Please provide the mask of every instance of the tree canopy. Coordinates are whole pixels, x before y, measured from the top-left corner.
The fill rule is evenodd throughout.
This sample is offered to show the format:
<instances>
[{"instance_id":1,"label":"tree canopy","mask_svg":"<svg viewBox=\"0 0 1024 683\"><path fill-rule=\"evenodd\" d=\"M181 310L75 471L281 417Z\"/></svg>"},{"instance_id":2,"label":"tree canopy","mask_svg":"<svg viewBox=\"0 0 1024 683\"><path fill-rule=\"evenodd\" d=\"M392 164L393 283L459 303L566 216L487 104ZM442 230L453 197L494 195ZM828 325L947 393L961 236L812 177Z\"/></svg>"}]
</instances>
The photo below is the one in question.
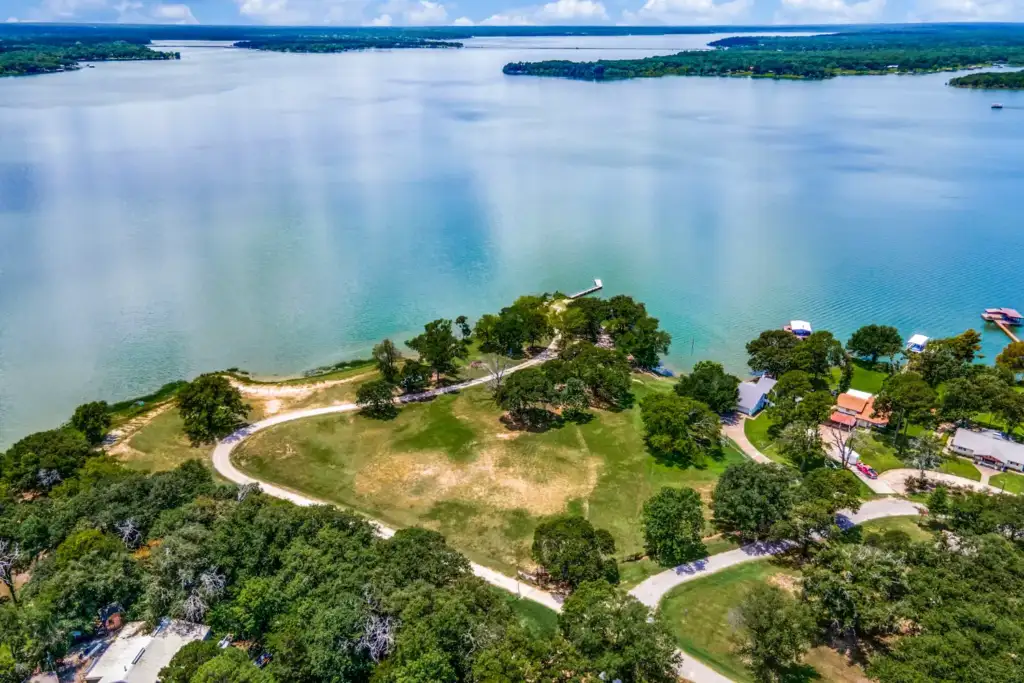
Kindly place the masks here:
<instances>
[{"instance_id":1,"label":"tree canopy","mask_svg":"<svg viewBox=\"0 0 1024 683\"><path fill-rule=\"evenodd\" d=\"M903 340L896 327L874 324L870 324L860 328L852 334L846 345L847 350L856 355L869 360L872 364L876 362L880 356L886 356L893 357L903 349Z\"/></svg>"},{"instance_id":2,"label":"tree canopy","mask_svg":"<svg viewBox=\"0 0 1024 683\"><path fill-rule=\"evenodd\" d=\"M688 397L705 404L715 412L722 415L735 410L738 399L739 378L726 373L722 365L712 361L701 361L695 364L691 373L680 377L674 388L675 392L681 396Z\"/></svg>"},{"instance_id":3,"label":"tree canopy","mask_svg":"<svg viewBox=\"0 0 1024 683\"><path fill-rule=\"evenodd\" d=\"M452 321L447 319L437 319L425 325L423 333L407 341L406 345L418 352L423 362L440 378L446 375L455 374L457 367L455 362L459 359L465 359L468 355L467 341L454 335Z\"/></svg>"},{"instance_id":4,"label":"tree canopy","mask_svg":"<svg viewBox=\"0 0 1024 683\"><path fill-rule=\"evenodd\" d=\"M200 376L181 389L177 396L178 408L184 423L184 430L193 445L213 442L230 434L243 424L250 409L243 401L239 390L233 386L227 378L221 375L208 374Z\"/></svg>"},{"instance_id":5,"label":"tree canopy","mask_svg":"<svg viewBox=\"0 0 1024 683\"><path fill-rule=\"evenodd\" d=\"M689 398L673 394L651 393L639 403L645 430L645 441L652 452L661 457L685 465L703 465L707 457L719 457L721 450L721 425L717 415L704 404Z\"/></svg>"},{"instance_id":6,"label":"tree canopy","mask_svg":"<svg viewBox=\"0 0 1024 683\"><path fill-rule=\"evenodd\" d=\"M729 466L717 483L712 496L713 521L720 530L735 533L745 539L755 539L768 538L773 525L787 518L794 503L797 479L793 470L775 464L767 465L749 461Z\"/></svg>"},{"instance_id":7,"label":"tree canopy","mask_svg":"<svg viewBox=\"0 0 1024 683\"><path fill-rule=\"evenodd\" d=\"M707 556L707 550L702 540L705 523L700 495L692 489L663 487L660 491L644 503L641 517L644 531L644 545L646 554L663 566L675 566Z\"/></svg>"},{"instance_id":8,"label":"tree canopy","mask_svg":"<svg viewBox=\"0 0 1024 683\"><path fill-rule=\"evenodd\" d=\"M615 545L612 536L605 530L594 528L589 521L581 517L568 515L555 517L541 522L535 530L531 556L548 574L552 579L574 589L584 582L602 579L614 583L618 583L618 567L613 556Z\"/></svg>"}]
</instances>

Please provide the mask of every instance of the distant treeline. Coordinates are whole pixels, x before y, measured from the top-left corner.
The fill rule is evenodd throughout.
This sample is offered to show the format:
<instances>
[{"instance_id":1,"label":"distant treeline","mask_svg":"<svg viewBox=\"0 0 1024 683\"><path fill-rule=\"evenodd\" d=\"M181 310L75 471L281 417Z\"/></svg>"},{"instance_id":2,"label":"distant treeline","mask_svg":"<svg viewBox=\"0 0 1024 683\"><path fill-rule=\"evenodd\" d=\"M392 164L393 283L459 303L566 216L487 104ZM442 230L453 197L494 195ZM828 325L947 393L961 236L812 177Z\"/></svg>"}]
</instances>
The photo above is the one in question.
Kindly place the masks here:
<instances>
[{"instance_id":1,"label":"distant treeline","mask_svg":"<svg viewBox=\"0 0 1024 683\"><path fill-rule=\"evenodd\" d=\"M1011 72L988 72L976 73L951 79L949 85L962 88L1019 90L1024 88L1024 71L1013 71Z\"/></svg>"},{"instance_id":2,"label":"distant treeline","mask_svg":"<svg viewBox=\"0 0 1024 683\"><path fill-rule=\"evenodd\" d=\"M940 27L886 31L872 30L814 36L788 37L739 36L711 42L712 50L697 50L641 59L576 62L561 60L506 64L504 74L529 75L600 81L667 76L737 76L806 79L824 79L842 75L936 72L997 63L1024 64L1024 28L1009 26L987 26L983 30L960 27Z\"/></svg>"},{"instance_id":3,"label":"distant treeline","mask_svg":"<svg viewBox=\"0 0 1024 683\"><path fill-rule=\"evenodd\" d=\"M78 69L82 61L142 60L171 60L180 58L179 53L153 50L143 44L123 41L107 42L72 42L63 37L55 37L51 39L36 38L42 42L27 42L0 38L0 77L48 73Z\"/></svg>"},{"instance_id":4,"label":"distant treeline","mask_svg":"<svg viewBox=\"0 0 1024 683\"><path fill-rule=\"evenodd\" d=\"M304 53L334 53L361 50L376 49L443 48L461 48L462 44L457 42L402 36L337 35L339 36L273 36L236 42L234 47L268 51Z\"/></svg>"}]
</instances>

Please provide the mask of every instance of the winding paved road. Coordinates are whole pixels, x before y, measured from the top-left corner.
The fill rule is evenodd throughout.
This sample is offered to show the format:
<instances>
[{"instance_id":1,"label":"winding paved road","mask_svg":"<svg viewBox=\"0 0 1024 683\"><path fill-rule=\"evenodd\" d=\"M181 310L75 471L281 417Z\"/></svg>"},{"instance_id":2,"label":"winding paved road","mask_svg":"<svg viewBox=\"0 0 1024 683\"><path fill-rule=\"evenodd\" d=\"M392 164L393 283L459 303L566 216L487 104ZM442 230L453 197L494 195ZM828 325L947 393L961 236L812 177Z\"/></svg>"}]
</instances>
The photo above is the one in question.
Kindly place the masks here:
<instances>
[{"instance_id":1,"label":"winding paved road","mask_svg":"<svg viewBox=\"0 0 1024 683\"><path fill-rule=\"evenodd\" d=\"M357 411L358 405L351 403L301 410L275 415L242 428L220 441L213 450L212 458L214 469L226 479L237 484L258 484L264 494L289 501L301 506L331 504L270 483L255 479L236 468L231 461L231 453L249 436L279 424L312 417ZM667 570L649 578L629 592L653 610L667 592L678 585L742 563L764 558L782 551L788 543L756 544L712 556L704 560ZM557 612L561 611L562 598L475 563L471 563L473 573L490 584L543 605ZM920 507L899 499L868 501L857 514L840 515L840 523L850 526L881 517L917 514ZM684 652L680 651L681 660L677 670L681 677L695 683L733 683L730 679ZM461 383L397 399L399 403L418 402L486 383L491 379L490 375ZM543 363L552 356L557 340L549 348L534 358L507 370L505 374ZM395 530L375 520L370 520L381 536L387 538L394 534Z\"/></svg>"}]
</instances>

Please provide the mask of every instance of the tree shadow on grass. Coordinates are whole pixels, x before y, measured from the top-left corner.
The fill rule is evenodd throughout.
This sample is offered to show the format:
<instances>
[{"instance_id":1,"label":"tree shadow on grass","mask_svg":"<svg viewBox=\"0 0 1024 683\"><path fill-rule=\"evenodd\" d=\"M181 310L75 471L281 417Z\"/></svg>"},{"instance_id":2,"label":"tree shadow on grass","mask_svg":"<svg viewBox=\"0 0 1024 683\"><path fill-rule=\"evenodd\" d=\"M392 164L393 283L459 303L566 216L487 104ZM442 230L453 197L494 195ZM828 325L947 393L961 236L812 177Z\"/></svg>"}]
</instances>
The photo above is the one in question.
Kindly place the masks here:
<instances>
[{"instance_id":1,"label":"tree shadow on grass","mask_svg":"<svg viewBox=\"0 0 1024 683\"><path fill-rule=\"evenodd\" d=\"M821 675L814 668L808 664L799 664L790 667L780 673L779 678L779 683L808 683L811 681L818 681L822 679Z\"/></svg>"}]
</instances>

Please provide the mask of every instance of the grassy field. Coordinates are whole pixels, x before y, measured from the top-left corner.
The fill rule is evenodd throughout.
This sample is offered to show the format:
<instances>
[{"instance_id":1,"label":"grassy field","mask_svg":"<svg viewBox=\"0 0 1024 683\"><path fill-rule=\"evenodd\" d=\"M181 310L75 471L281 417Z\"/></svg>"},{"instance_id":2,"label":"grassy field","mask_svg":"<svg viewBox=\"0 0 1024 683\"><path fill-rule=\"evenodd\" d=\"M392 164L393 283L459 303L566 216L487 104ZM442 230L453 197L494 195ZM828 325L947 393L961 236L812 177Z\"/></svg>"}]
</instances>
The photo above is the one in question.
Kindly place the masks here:
<instances>
[{"instance_id":1,"label":"grassy field","mask_svg":"<svg viewBox=\"0 0 1024 683\"><path fill-rule=\"evenodd\" d=\"M519 619L521 624L537 636L548 638L553 636L558 632L557 613L545 606L527 599L519 598L515 595L495 587L492 589L505 600Z\"/></svg>"},{"instance_id":2,"label":"grassy field","mask_svg":"<svg viewBox=\"0 0 1024 683\"><path fill-rule=\"evenodd\" d=\"M944 459L937 471L977 481L981 481L981 473L975 465L967 459L954 456Z\"/></svg>"},{"instance_id":3,"label":"grassy field","mask_svg":"<svg viewBox=\"0 0 1024 683\"><path fill-rule=\"evenodd\" d=\"M989 484L993 486L1000 488L1008 492L1020 495L1024 495L1024 475L1007 472L991 477Z\"/></svg>"},{"instance_id":4,"label":"grassy field","mask_svg":"<svg viewBox=\"0 0 1024 683\"><path fill-rule=\"evenodd\" d=\"M618 412L596 411L594 420L582 425L570 424L541 433L509 431L500 421L487 389L480 387L403 408L395 420L383 422L352 414L313 418L277 426L253 436L236 452L236 464L253 475L365 513L394 526L423 526L441 531L453 545L477 561L510 573L528 564L529 547L536 524L544 516L567 511L584 516L614 534L620 558L643 550L639 514L644 501L663 486L692 486L708 499L715 482L727 465L744 459L738 451L730 448L721 462L713 462L705 469L681 468L656 461L644 448L638 408ZM646 392L671 390L670 382L639 377L633 382L638 401Z\"/></svg>"},{"instance_id":5,"label":"grassy field","mask_svg":"<svg viewBox=\"0 0 1024 683\"><path fill-rule=\"evenodd\" d=\"M182 429L182 420L177 409L171 407L163 410L131 437L111 450L111 456L129 468L147 472L154 472L172 469L188 459L201 459L204 463L208 463L212 446L192 448Z\"/></svg>"},{"instance_id":6,"label":"grassy field","mask_svg":"<svg viewBox=\"0 0 1024 683\"><path fill-rule=\"evenodd\" d=\"M661 612L681 647L721 673L740 683L747 683L753 680L742 659L735 653L734 631L729 614L738 607L746 593L757 584L767 582L796 593L799 585L799 572L776 564L771 560L762 560L737 566L695 581L683 584L670 592L661 603ZM842 655L826 647L818 647L809 652L804 662L815 670L809 672L807 678L842 683L860 683L867 680L859 667L848 663Z\"/></svg>"}]
</instances>

